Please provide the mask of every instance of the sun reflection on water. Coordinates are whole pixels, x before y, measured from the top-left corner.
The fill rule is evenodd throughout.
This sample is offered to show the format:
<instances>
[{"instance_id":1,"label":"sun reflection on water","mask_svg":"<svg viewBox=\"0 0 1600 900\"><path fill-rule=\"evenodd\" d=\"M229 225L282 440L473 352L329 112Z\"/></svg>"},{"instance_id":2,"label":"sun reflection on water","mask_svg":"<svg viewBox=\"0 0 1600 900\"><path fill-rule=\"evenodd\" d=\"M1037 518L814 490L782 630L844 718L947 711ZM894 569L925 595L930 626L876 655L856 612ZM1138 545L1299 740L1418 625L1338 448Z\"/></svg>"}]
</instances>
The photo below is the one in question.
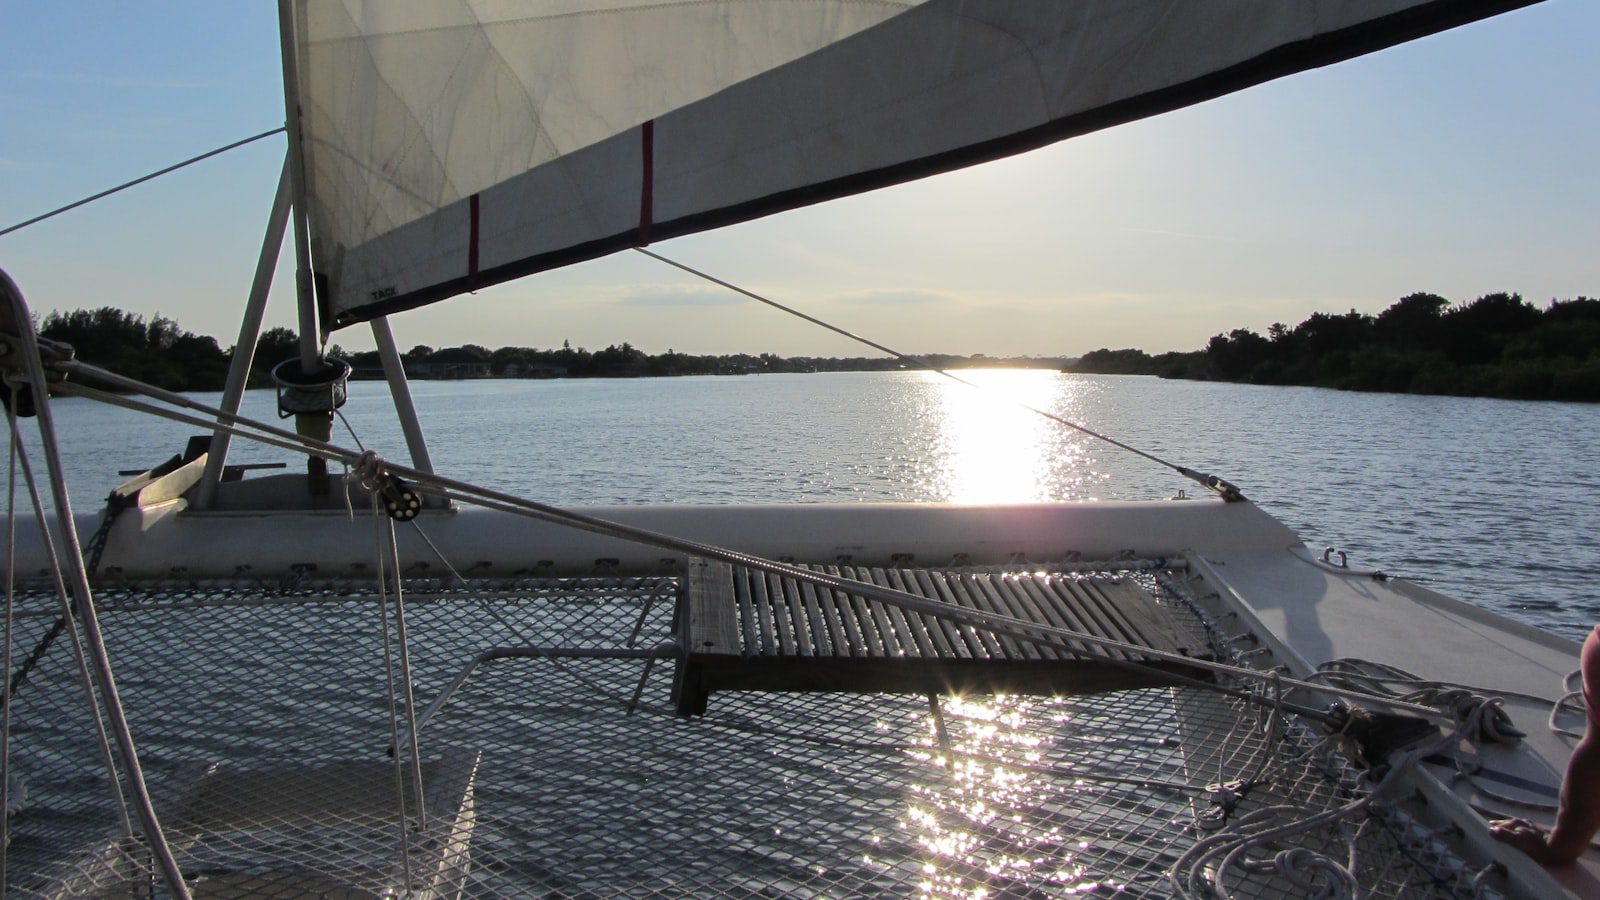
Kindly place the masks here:
<instances>
[{"instance_id":1,"label":"sun reflection on water","mask_svg":"<svg viewBox=\"0 0 1600 900\"><path fill-rule=\"evenodd\" d=\"M929 390L938 392L934 407L940 420L935 491L944 501L958 503L1023 503L1086 497L1086 488L1102 477L1092 471L1092 459L1082 435L1018 405L1024 404L1075 420L1084 414L1086 382L1046 370L961 370L958 375L982 388L978 390L931 373L922 373Z\"/></svg>"},{"instance_id":2,"label":"sun reflection on water","mask_svg":"<svg viewBox=\"0 0 1600 900\"><path fill-rule=\"evenodd\" d=\"M1075 851L1087 846L1080 836L1067 834L1032 814L1042 808L1068 802L1080 784L1029 768L1043 765L1046 739L1027 727L1027 721L1052 701L1021 696L997 696L980 699L956 697L940 698L946 737L942 741L930 714L928 728L910 755L930 769L929 778L913 785L902 825L923 853L919 891L929 896L979 898L1023 888L1044 889L1051 894L1079 894L1117 887L1093 878Z\"/></svg>"}]
</instances>

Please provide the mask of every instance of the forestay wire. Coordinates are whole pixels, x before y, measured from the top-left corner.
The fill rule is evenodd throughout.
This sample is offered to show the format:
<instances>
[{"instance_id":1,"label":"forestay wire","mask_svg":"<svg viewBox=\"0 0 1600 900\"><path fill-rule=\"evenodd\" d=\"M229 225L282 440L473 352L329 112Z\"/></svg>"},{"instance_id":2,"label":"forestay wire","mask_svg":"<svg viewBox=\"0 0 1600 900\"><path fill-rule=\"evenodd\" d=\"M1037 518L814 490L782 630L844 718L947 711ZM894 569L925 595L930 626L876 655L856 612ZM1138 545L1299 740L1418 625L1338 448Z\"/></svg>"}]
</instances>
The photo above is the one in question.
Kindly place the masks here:
<instances>
[{"instance_id":1,"label":"forestay wire","mask_svg":"<svg viewBox=\"0 0 1600 900\"><path fill-rule=\"evenodd\" d=\"M692 275L838 334L921 369L933 372L958 383L991 394L998 393L939 366L926 358L903 352L683 263L642 247L634 247L637 252ZM1051 412L1006 395L1011 403L1059 424L1170 469L1200 484L1229 501L1246 500L1235 485L1217 476L1200 472L1172 462L1113 438ZM285 131L285 127L280 126L208 151L0 230L2 236L204 160Z\"/></svg>"},{"instance_id":2,"label":"forestay wire","mask_svg":"<svg viewBox=\"0 0 1600 900\"><path fill-rule=\"evenodd\" d=\"M66 205L10 226L0 229L0 236L11 233L124 190L193 164L285 131L284 127L280 126L203 153Z\"/></svg>"},{"instance_id":3,"label":"forestay wire","mask_svg":"<svg viewBox=\"0 0 1600 900\"><path fill-rule=\"evenodd\" d=\"M900 360L980 391L1000 396L1018 406L1059 424L1171 469L1215 492L1228 501L1246 500L1235 486L1217 476L1199 472L1149 453L1046 410L993 390L961 377L923 357L905 353L690 266L642 247L634 247L637 252L685 272L833 332Z\"/></svg>"}]
</instances>

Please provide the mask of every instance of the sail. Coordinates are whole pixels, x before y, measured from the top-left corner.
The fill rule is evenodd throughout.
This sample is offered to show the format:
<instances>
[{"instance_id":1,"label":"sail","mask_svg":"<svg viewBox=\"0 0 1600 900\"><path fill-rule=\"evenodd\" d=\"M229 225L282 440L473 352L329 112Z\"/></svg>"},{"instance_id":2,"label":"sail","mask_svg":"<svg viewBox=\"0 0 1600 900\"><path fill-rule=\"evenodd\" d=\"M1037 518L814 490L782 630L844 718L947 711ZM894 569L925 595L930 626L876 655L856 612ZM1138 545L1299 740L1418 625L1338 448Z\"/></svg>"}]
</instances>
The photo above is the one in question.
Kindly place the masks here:
<instances>
[{"instance_id":1,"label":"sail","mask_svg":"<svg viewBox=\"0 0 1600 900\"><path fill-rule=\"evenodd\" d=\"M605 0L295 0L295 54L313 265L326 317L334 328L626 248L962 167L1183 106L1535 2L1529 0Z\"/></svg>"}]
</instances>

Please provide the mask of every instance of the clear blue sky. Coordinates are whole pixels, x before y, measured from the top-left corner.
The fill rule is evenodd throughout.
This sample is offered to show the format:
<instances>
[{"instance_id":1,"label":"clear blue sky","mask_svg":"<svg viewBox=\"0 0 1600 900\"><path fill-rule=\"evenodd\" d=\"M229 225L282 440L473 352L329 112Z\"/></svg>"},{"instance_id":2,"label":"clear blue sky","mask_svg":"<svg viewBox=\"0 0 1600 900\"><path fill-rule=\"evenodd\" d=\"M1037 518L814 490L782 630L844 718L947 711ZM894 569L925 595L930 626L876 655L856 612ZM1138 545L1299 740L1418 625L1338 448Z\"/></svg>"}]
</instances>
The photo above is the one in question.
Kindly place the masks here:
<instances>
[{"instance_id":1,"label":"clear blue sky","mask_svg":"<svg viewBox=\"0 0 1600 900\"><path fill-rule=\"evenodd\" d=\"M1192 350L1221 330L1298 322L1312 311L1379 310L1406 293L1427 289L1461 302L1492 291L1516 291L1538 303L1600 291L1600 2L1551 0L1536 7L1337 66L1299 75L1214 102L982 167L664 244L658 250L910 352L1071 355L1102 346ZM5 2L0 37L0 227L282 122L275 3ZM169 317L232 344L282 158L282 138L273 138L0 240L0 259L38 311L111 305ZM626 340L651 351L864 355L853 345L629 253L463 297L392 320L399 343L600 346ZM290 282L281 269L268 324L293 324ZM346 348L371 347L364 325L333 335Z\"/></svg>"}]
</instances>

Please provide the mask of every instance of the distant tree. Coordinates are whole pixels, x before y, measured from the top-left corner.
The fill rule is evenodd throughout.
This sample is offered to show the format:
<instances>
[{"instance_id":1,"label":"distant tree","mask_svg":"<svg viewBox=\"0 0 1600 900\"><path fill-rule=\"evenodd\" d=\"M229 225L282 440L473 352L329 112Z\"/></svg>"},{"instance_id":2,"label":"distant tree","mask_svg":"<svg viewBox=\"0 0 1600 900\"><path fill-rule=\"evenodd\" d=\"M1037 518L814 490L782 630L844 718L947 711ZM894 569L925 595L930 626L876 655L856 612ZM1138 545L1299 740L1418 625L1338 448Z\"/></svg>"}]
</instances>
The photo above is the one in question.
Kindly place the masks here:
<instances>
[{"instance_id":1,"label":"distant tree","mask_svg":"<svg viewBox=\"0 0 1600 900\"><path fill-rule=\"evenodd\" d=\"M1375 322L1375 335L1379 341L1400 348L1438 347L1441 333L1442 312L1449 307L1449 301L1438 295L1427 293L1415 293L1405 296L1377 315Z\"/></svg>"},{"instance_id":2,"label":"distant tree","mask_svg":"<svg viewBox=\"0 0 1600 900\"><path fill-rule=\"evenodd\" d=\"M1250 376L1270 357L1271 341L1254 332L1243 328L1235 329L1224 335L1215 335L1207 344L1206 352L1213 370L1220 379L1227 380L1250 381Z\"/></svg>"},{"instance_id":3,"label":"distant tree","mask_svg":"<svg viewBox=\"0 0 1600 900\"><path fill-rule=\"evenodd\" d=\"M299 357L299 342L297 333L292 329L284 327L276 327L266 331L258 337L249 380L250 387L270 387L274 384L271 378L271 371L277 365L286 360Z\"/></svg>"},{"instance_id":4,"label":"distant tree","mask_svg":"<svg viewBox=\"0 0 1600 900\"><path fill-rule=\"evenodd\" d=\"M169 390L205 390L220 387L227 367L227 358L213 338L182 331L173 320L158 315L148 323L141 316L110 307L96 309L49 313L40 326L40 336L72 345L79 359Z\"/></svg>"}]
</instances>

